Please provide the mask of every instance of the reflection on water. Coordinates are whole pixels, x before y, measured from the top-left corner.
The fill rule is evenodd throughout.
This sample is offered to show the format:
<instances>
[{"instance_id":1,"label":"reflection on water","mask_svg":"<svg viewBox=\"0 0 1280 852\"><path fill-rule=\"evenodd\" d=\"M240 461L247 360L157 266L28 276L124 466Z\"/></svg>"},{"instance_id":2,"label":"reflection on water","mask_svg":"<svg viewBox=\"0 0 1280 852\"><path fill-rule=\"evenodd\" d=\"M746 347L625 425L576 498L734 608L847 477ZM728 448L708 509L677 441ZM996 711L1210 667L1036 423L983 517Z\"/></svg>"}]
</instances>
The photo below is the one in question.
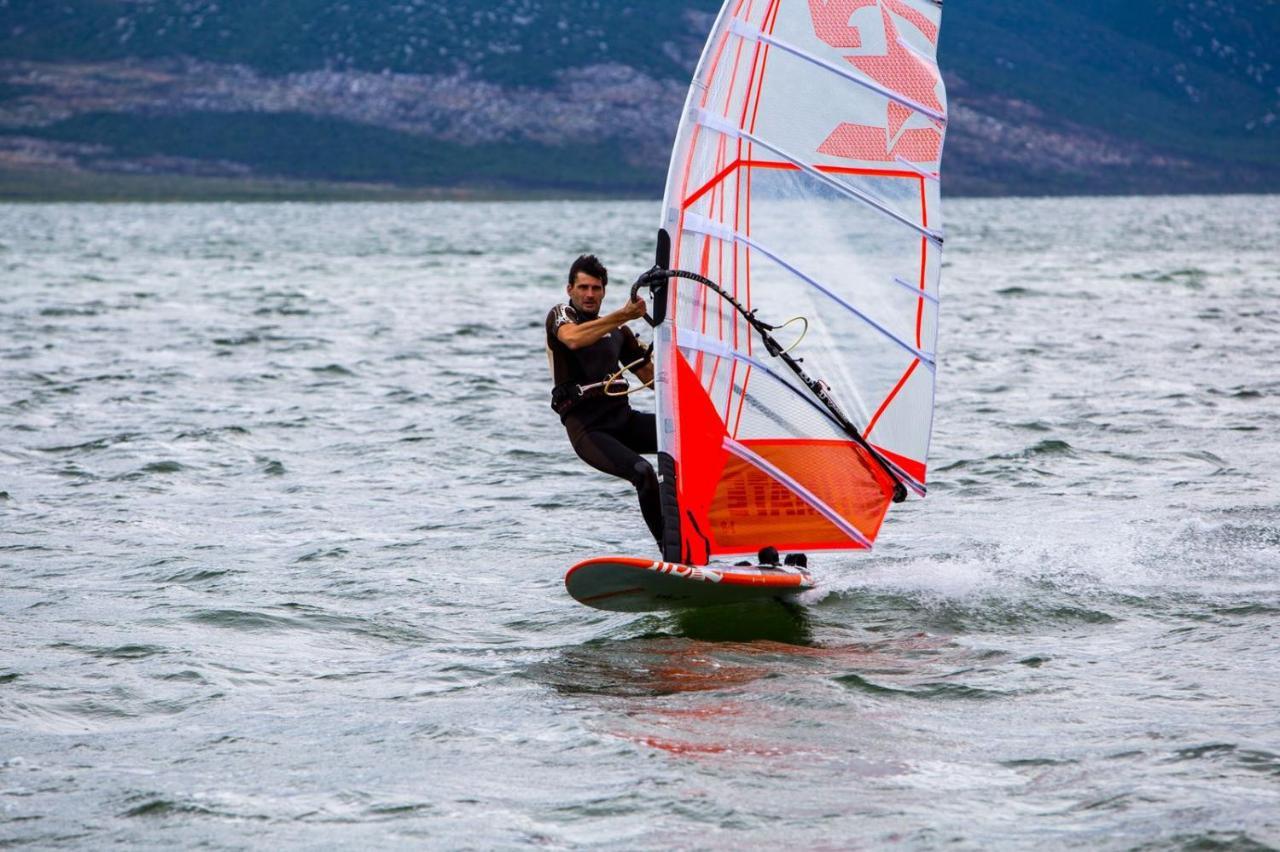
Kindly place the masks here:
<instances>
[{"instance_id":1,"label":"reflection on water","mask_svg":"<svg viewBox=\"0 0 1280 852\"><path fill-rule=\"evenodd\" d=\"M739 642L760 640L791 645L810 645L814 641L812 627L807 610L801 606L781 601L752 605L684 610L674 615L677 632L690 639L714 642Z\"/></svg>"},{"instance_id":2,"label":"reflection on water","mask_svg":"<svg viewBox=\"0 0 1280 852\"><path fill-rule=\"evenodd\" d=\"M826 724L814 725L812 713L828 701L812 704L811 684L816 680L828 683L833 695L851 689L876 700L865 703L868 714L905 713L881 699L899 697L922 699L983 697L983 689L964 684L966 673L1010 665L1009 655L974 651L940 637L917 634L892 639L831 645L813 644L809 617L803 609L772 604L687 611L668 619L669 632L615 640L592 640L528 666L522 674L571 701L590 700L595 732L646 748L688 757L771 758L830 755L843 749L840 736L830 737ZM727 638L727 633L747 637L770 629L804 639L807 645L771 638ZM692 616L693 629L705 632L699 637L687 635ZM874 771L884 775L884 764Z\"/></svg>"}]
</instances>

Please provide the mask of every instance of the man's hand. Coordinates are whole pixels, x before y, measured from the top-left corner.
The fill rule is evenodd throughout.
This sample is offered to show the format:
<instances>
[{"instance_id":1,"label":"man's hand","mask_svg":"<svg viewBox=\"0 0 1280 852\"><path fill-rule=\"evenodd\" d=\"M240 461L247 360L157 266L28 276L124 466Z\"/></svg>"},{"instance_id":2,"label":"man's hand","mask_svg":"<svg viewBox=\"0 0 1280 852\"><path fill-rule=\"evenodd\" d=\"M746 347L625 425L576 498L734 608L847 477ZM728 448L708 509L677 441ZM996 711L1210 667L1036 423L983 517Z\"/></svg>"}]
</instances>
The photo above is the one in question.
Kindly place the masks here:
<instances>
[{"instance_id":1,"label":"man's hand","mask_svg":"<svg viewBox=\"0 0 1280 852\"><path fill-rule=\"evenodd\" d=\"M617 312L628 322L641 318L646 314L647 306L645 302L642 298L637 297L634 301L630 301L622 308Z\"/></svg>"}]
</instances>

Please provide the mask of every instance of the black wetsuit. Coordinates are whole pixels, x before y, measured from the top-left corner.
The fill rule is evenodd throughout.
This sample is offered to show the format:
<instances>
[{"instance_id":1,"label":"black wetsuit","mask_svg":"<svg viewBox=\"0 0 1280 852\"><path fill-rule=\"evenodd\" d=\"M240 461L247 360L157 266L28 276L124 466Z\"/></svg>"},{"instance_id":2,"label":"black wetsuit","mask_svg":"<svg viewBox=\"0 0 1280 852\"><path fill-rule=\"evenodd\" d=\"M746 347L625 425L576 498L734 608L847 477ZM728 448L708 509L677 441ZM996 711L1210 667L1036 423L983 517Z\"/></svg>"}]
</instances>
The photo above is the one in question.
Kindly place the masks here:
<instances>
[{"instance_id":1,"label":"black wetsuit","mask_svg":"<svg viewBox=\"0 0 1280 852\"><path fill-rule=\"evenodd\" d=\"M635 486L644 519L655 539L661 546L663 529L658 480L651 464L640 455L657 453L655 415L632 410L626 396L608 396L596 389L558 409L572 445L579 457L598 470L627 480ZM604 381L621 367L644 357L645 351L629 328L620 327L589 346L573 350L558 339L556 332L562 325L586 322L598 318L582 314L571 305L559 305L551 310L546 319L547 346L555 386L563 390Z\"/></svg>"}]
</instances>

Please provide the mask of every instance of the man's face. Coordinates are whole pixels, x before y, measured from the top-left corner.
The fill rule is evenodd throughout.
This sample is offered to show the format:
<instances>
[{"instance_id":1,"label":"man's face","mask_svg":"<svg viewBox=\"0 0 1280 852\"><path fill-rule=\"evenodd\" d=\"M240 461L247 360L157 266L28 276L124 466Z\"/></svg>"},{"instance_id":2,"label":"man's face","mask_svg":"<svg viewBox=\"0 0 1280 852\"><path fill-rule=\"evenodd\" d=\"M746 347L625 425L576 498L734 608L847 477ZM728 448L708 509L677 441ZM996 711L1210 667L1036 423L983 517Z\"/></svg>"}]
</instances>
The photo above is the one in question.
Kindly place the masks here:
<instances>
[{"instance_id":1,"label":"man's face","mask_svg":"<svg viewBox=\"0 0 1280 852\"><path fill-rule=\"evenodd\" d=\"M578 272L573 283L568 286L567 290L572 306L580 312L592 315L597 314L601 307L605 291L605 286L599 279L584 272Z\"/></svg>"}]
</instances>

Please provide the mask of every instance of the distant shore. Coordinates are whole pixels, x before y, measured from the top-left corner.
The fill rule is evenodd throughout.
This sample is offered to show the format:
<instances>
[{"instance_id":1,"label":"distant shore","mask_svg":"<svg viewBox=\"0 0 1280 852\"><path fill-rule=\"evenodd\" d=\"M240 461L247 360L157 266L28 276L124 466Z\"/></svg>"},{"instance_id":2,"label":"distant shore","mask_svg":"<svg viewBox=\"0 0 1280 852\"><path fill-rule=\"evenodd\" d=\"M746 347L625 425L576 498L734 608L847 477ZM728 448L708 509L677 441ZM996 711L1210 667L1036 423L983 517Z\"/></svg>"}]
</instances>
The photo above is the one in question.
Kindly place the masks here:
<instances>
[{"instance_id":1,"label":"distant shore","mask_svg":"<svg viewBox=\"0 0 1280 852\"><path fill-rule=\"evenodd\" d=\"M383 184L271 179L243 179L163 175L108 174L96 172L47 169L0 169L0 202L212 202L291 201L308 202L505 201L588 198L647 198L651 196L620 193L593 194L553 188L518 188L474 186L442 187L401 187Z\"/></svg>"},{"instance_id":2,"label":"distant shore","mask_svg":"<svg viewBox=\"0 0 1280 852\"><path fill-rule=\"evenodd\" d=\"M474 202L564 200L660 200L660 192L644 193L601 188L598 192L548 186L521 187L473 185L409 187L375 183L165 175L116 174L89 171L40 168L0 168L0 203L123 203L274 202L400 202L445 201ZM1122 186L1102 191L1096 186L1070 187L1057 183L1003 187L995 183L977 185L962 179L944 193L948 198L1157 196L1226 195L1262 195L1280 193L1280 186L1259 186L1245 191L1234 186L1218 193L1201 185L1141 188Z\"/></svg>"}]
</instances>

